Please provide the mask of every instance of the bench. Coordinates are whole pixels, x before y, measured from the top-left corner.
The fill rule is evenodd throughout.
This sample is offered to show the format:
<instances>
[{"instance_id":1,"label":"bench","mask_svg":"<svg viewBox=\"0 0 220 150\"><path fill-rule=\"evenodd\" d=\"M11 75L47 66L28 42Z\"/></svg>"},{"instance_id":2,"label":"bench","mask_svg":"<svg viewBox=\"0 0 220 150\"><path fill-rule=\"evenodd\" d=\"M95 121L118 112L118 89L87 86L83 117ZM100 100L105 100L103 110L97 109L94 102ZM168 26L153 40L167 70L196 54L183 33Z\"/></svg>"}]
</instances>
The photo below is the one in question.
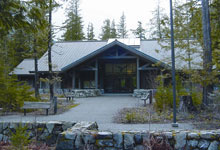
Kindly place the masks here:
<instances>
[{"instance_id":1,"label":"bench","mask_svg":"<svg viewBox=\"0 0 220 150\"><path fill-rule=\"evenodd\" d=\"M24 104L22 108L23 110L24 108L24 116L26 116L26 109L46 109L46 115L48 115L48 111L51 107L51 102L24 102Z\"/></svg>"},{"instance_id":2,"label":"bench","mask_svg":"<svg viewBox=\"0 0 220 150\"><path fill-rule=\"evenodd\" d=\"M150 95L151 94L148 93L144 94L141 98L141 100L145 101L144 102L144 106L146 106L146 100L149 99L150 99Z\"/></svg>"}]
</instances>

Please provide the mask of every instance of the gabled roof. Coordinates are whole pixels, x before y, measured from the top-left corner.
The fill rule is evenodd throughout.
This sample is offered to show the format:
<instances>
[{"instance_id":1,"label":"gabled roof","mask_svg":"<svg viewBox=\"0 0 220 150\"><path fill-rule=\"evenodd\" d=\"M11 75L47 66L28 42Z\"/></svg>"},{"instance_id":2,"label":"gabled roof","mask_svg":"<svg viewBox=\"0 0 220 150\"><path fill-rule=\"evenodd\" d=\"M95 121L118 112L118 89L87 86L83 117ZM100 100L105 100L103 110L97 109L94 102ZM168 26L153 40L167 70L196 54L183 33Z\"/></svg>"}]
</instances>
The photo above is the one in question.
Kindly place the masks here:
<instances>
[{"instance_id":1,"label":"gabled roof","mask_svg":"<svg viewBox=\"0 0 220 150\"><path fill-rule=\"evenodd\" d=\"M159 60L155 59L155 58L148 55L147 54L140 51L132 47L120 42L117 40L114 41L100 48L85 56L74 62L73 62L65 67L60 69L62 70L60 71L65 71L80 64L81 63L91 58L96 56L97 55L114 46L119 46L137 55L150 61L154 63L156 63L160 62ZM161 62L164 66L165 64Z\"/></svg>"},{"instance_id":2,"label":"gabled roof","mask_svg":"<svg viewBox=\"0 0 220 150\"><path fill-rule=\"evenodd\" d=\"M14 69L11 73L11 74L22 75L32 75L32 73L28 72L33 69L34 65L34 59L25 59L15 68Z\"/></svg>"},{"instance_id":3,"label":"gabled roof","mask_svg":"<svg viewBox=\"0 0 220 150\"><path fill-rule=\"evenodd\" d=\"M107 41L86 41L64 42L59 42L55 43L52 47L52 55L53 71L65 71L103 52L114 46L119 46L142 58L154 63L161 62L161 65L166 66L170 65L171 59L171 52L162 50L161 46L158 44L157 40L144 40L140 41L140 46L134 45L128 45L121 42L125 41L127 40L115 40L110 43ZM14 73L18 74L26 73L31 74L27 71L34 71L34 63L31 62L31 59L27 60L25 59L22 63L17 66ZM39 64L38 70L42 72L48 72L48 53L46 52L39 60L38 64ZM198 54L193 54L191 57L193 62L191 67L197 70L198 66L196 63L201 63L203 58ZM176 68L179 69L187 67L188 63L183 61L179 58L176 58ZM178 55L186 55L185 52L177 49L175 49ZM19 67L24 69L20 69L19 73ZM166 40L164 44L167 44ZM127 43L132 43L131 41Z\"/></svg>"}]
</instances>

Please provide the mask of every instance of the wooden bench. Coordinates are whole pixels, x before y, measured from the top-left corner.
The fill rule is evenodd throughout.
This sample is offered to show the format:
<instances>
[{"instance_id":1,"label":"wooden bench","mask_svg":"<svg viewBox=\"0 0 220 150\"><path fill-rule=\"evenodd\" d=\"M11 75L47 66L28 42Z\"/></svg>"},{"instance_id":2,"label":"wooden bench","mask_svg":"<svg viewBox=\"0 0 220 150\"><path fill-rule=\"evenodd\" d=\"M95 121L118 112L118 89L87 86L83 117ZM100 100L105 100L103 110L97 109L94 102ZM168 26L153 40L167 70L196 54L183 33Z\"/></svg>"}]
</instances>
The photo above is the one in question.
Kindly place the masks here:
<instances>
[{"instance_id":1,"label":"wooden bench","mask_svg":"<svg viewBox=\"0 0 220 150\"><path fill-rule=\"evenodd\" d=\"M26 116L26 109L46 109L46 115L48 115L48 111L51 107L51 102L24 102L24 104L22 108L23 110L24 108L24 116Z\"/></svg>"},{"instance_id":2,"label":"wooden bench","mask_svg":"<svg viewBox=\"0 0 220 150\"><path fill-rule=\"evenodd\" d=\"M146 93L148 94L144 94L141 98L141 100L145 101L144 102L144 106L146 106L146 100L149 99L150 99L150 93Z\"/></svg>"}]
</instances>

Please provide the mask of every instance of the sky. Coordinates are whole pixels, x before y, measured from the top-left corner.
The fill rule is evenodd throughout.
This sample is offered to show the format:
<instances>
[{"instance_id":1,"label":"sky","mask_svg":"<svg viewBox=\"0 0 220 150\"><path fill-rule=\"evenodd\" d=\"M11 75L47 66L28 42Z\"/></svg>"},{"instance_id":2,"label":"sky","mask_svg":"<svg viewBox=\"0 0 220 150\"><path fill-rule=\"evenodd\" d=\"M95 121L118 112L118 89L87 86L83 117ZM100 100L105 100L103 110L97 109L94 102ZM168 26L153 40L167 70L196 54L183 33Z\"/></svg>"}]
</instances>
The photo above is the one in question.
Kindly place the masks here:
<instances>
[{"instance_id":1,"label":"sky","mask_svg":"<svg viewBox=\"0 0 220 150\"><path fill-rule=\"evenodd\" d=\"M165 8L165 12L169 10L169 0L84 0L80 0L80 9L81 9L80 13L83 21L84 29L84 33L86 33L86 30L88 26L89 22L93 23L95 35L95 38L98 39L101 32L101 28L103 25L103 21L106 19L115 20L116 25L118 24L121 16L123 11L126 17L126 22L127 30L134 29L138 28L137 27L137 21L141 21L145 29L149 29L149 26L150 20L153 16L152 11L156 9L158 2L159 1L160 1L160 7ZM53 12L53 17L52 21L54 26L62 26L66 18L65 8L68 6L68 2L64 2L60 0L57 1L64 5L57 10ZM56 36L55 35L55 40L59 38L60 38L63 33L63 31L61 31L55 30ZM129 33L129 37L133 37L130 31Z\"/></svg>"}]
</instances>

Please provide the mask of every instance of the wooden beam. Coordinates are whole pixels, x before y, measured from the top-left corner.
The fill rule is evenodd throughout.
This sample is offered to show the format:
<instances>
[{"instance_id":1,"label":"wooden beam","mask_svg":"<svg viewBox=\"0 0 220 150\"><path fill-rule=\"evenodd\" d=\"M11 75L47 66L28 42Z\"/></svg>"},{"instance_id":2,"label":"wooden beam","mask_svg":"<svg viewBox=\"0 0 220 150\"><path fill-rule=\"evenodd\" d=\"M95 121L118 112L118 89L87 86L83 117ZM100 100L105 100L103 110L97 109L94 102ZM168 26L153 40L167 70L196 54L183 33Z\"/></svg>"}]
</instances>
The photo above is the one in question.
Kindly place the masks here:
<instances>
[{"instance_id":1,"label":"wooden beam","mask_svg":"<svg viewBox=\"0 0 220 150\"><path fill-rule=\"evenodd\" d=\"M137 57L137 63L136 61L137 67L137 83L136 86L137 84L137 89L140 89L140 72L138 68L139 68L139 57Z\"/></svg>"},{"instance_id":2,"label":"wooden beam","mask_svg":"<svg viewBox=\"0 0 220 150\"><path fill-rule=\"evenodd\" d=\"M138 70L158 70L158 68L150 67L145 68L139 67Z\"/></svg>"},{"instance_id":3,"label":"wooden beam","mask_svg":"<svg viewBox=\"0 0 220 150\"><path fill-rule=\"evenodd\" d=\"M95 71L95 88L98 89L98 60L96 58L95 66L96 70Z\"/></svg>"},{"instance_id":4,"label":"wooden beam","mask_svg":"<svg viewBox=\"0 0 220 150\"><path fill-rule=\"evenodd\" d=\"M100 57L100 59L134 59L138 57L135 56L102 56L104 57Z\"/></svg>"},{"instance_id":5,"label":"wooden beam","mask_svg":"<svg viewBox=\"0 0 220 150\"><path fill-rule=\"evenodd\" d=\"M72 78L72 88L75 89L75 80L76 82L75 77L75 71L73 71Z\"/></svg>"}]
</instances>

